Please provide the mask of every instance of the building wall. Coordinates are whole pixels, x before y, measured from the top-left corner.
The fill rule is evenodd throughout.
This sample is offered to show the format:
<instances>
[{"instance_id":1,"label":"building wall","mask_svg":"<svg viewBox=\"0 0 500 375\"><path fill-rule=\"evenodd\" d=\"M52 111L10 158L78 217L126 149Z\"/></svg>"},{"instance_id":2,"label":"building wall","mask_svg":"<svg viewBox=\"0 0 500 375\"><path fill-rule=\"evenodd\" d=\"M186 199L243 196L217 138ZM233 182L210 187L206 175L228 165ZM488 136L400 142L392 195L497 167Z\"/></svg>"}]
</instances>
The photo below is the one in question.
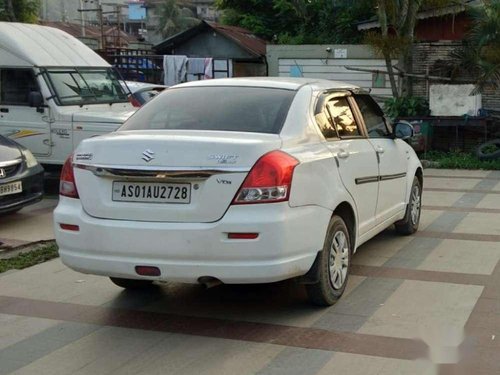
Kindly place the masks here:
<instances>
[{"instance_id":1,"label":"building wall","mask_svg":"<svg viewBox=\"0 0 500 375\"><path fill-rule=\"evenodd\" d=\"M470 20L465 13L462 13L457 15L450 15L442 17L436 17L419 20L417 24L415 34L417 40L424 41L456 40L462 40L464 37L470 25Z\"/></svg>"},{"instance_id":2,"label":"building wall","mask_svg":"<svg viewBox=\"0 0 500 375\"><path fill-rule=\"evenodd\" d=\"M251 63L245 62L233 61L233 77L246 77L263 76L267 75L266 69L266 65L262 63Z\"/></svg>"},{"instance_id":3,"label":"building wall","mask_svg":"<svg viewBox=\"0 0 500 375\"><path fill-rule=\"evenodd\" d=\"M77 11L82 7L84 9L93 9L98 8L99 0L41 0L40 14L41 20L63 22L79 22L81 18L81 13ZM114 4L119 5L126 5L129 0L102 0L103 8L104 12L112 11L116 10ZM97 12L84 12L84 17L88 22L92 22L94 23L98 21ZM122 20L127 20L128 16L128 12L127 8L122 8ZM112 14L105 14L103 18L108 18L112 22L116 22L116 16Z\"/></svg>"},{"instance_id":4,"label":"building wall","mask_svg":"<svg viewBox=\"0 0 500 375\"><path fill-rule=\"evenodd\" d=\"M371 89L372 93L383 98L391 96L390 82L387 74L371 72L349 71L345 66L373 70L386 71L384 59L378 55L368 45L268 45L266 54L269 66L269 76L289 76L328 79L354 84L366 89Z\"/></svg>"},{"instance_id":5,"label":"building wall","mask_svg":"<svg viewBox=\"0 0 500 375\"><path fill-rule=\"evenodd\" d=\"M219 18L222 13L216 8L215 4L215 0L190 0L190 3L196 6L196 14L197 18L209 21L217 22Z\"/></svg>"},{"instance_id":6,"label":"building wall","mask_svg":"<svg viewBox=\"0 0 500 375\"><path fill-rule=\"evenodd\" d=\"M440 42L424 43L419 43L414 46L413 55L413 71L415 74L426 75L428 71L429 75L439 76L443 74L435 70L436 64L441 61L444 64L451 61L450 53L459 46L459 42L445 41ZM413 95L427 98L429 97L428 88L429 85L425 79L413 79Z\"/></svg>"},{"instance_id":7,"label":"building wall","mask_svg":"<svg viewBox=\"0 0 500 375\"><path fill-rule=\"evenodd\" d=\"M442 76L442 72L436 71L436 65L445 65L452 62L451 52L461 44L459 42L451 41L439 41L441 42L423 43L419 43L414 46L413 65L413 70L415 74L420 74L425 75L428 71L430 75ZM485 91L482 96L482 100L483 108L487 110L496 112L500 115L500 91L490 88ZM428 83L425 79L415 79L413 82L413 95L429 98L428 89L428 85L439 81L432 81ZM471 77L459 77L467 79ZM442 81L441 83L446 83Z\"/></svg>"},{"instance_id":8,"label":"building wall","mask_svg":"<svg viewBox=\"0 0 500 375\"><path fill-rule=\"evenodd\" d=\"M147 20L146 24L147 28L147 34L146 39L149 43L158 44L166 38L157 31L159 21L158 8L163 0L145 0L148 7L147 14ZM195 13L195 15L198 19L210 21L216 21L219 19L220 13L215 6L215 0L191 0L185 4Z\"/></svg>"}]
</instances>

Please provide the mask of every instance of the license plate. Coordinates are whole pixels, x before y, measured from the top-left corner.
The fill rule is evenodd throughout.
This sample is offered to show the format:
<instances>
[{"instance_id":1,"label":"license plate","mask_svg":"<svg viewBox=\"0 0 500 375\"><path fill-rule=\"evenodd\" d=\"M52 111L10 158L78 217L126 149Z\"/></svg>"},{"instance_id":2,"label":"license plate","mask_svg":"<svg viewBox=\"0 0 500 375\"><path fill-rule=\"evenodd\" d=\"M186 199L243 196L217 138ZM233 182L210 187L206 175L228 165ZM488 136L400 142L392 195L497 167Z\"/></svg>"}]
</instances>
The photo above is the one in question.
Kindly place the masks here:
<instances>
[{"instance_id":1,"label":"license plate","mask_svg":"<svg viewBox=\"0 0 500 375\"><path fill-rule=\"evenodd\" d=\"M191 197L191 184L152 183L140 182L137 183L113 181L112 198L113 201L133 202L156 203L168 203L189 204Z\"/></svg>"},{"instance_id":2,"label":"license plate","mask_svg":"<svg viewBox=\"0 0 500 375\"><path fill-rule=\"evenodd\" d=\"M20 181L16 181L16 182L5 184L0 184L0 196L10 195L12 194L21 193L22 191L22 182Z\"/></svg>"}]
</instances>

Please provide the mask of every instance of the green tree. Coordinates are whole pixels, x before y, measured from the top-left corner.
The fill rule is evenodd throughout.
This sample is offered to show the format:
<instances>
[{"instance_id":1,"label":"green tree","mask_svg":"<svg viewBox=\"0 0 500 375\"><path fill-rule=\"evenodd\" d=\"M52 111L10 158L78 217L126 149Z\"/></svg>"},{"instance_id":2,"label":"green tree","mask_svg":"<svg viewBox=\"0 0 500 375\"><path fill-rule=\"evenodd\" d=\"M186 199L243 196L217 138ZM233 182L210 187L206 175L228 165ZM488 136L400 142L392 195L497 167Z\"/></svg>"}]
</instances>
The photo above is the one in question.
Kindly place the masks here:
<instances>
[{"instance_id":1,"label":"green tree","mask_svg":"<svg viewBox=\"0 0 500 375\"><path fill-rule=\"evenodd\" d=\"M483 92L488 86L496 89L500 88L500 0L483 1L483 7L471 8L469 11L473 21L470 30L462 46L453 52L452 56L456 58L458 63L455 69L455 74L458 72L465 72L473 77L476 82L476 87L473 93Z\"/></svg>"},{"instance_id":2,"label":"green tree","mask_svg":"<svg viewBox=\"0 0 500 375\"><path fill-rule=\"evenodd\" d=\"M191 10L187 7L189 2L188 1L170 0L165 0L158 5L158 10L159 20L158 31L165 37L171 36L198 24L200 21L196 18Z\"/></svg>"},{"instance_id":3,"label":"green tree","mask_svg":"<svg viewBox=\"0 0 500 375\"><path fill-rule=\"evenodd\" d=\"M223 12L222 22L231 25L241 26L266 39L276 43L285 44L304 44L333 43L344 44L361 42L361 37L356 28L356 23L373 15L372 0L287 0L216 0L216 4Z\"/></svg>"},{"instance_id":4,"label":"green tree","mask_svg":"<svg viewBox=\"0 0 500 375\"><path fill-rule=\"evenodd\" d=\"M384 56L388 73L390 79L392 92L394 97L401 97L401 92L406 95L411 91L410 80L403 73L411 73L412 67L412 47L415 40L415 31L418 13L423 9L433 9L453 5L464 4L465 0L374 0L377 10L377 16L380 26L380 32L373 32L368 34L366 40L375 50L379 52ZM399 59L399 64L402 68L403 76L403 80L402 91L398 90L396 82L396 75L393 68L392 61L393 57Z\"/></svg>"},{"instance_id":5,"label":"green tree","mask_svg":"<svg viewBox=\"0 0 500 375\"><path fill-rule=\"evenodd\" d=\"M36 23L38 19L38 15L40 4L39 0L0 0L0 21L22 22L29 23Z\"/></svg>"}]
</instances>

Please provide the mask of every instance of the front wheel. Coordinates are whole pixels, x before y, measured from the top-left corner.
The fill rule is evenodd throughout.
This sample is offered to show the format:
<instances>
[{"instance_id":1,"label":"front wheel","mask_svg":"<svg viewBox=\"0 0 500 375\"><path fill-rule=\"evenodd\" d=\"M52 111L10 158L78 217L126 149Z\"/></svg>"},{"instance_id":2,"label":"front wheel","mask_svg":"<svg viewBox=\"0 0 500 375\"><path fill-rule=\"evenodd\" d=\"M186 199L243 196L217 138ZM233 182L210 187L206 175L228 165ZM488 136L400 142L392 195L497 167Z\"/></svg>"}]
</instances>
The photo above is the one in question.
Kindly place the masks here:
<instances>
[{"instance_id":1,"label":"front wheel","mask_svg":"<svg viewBox=\"0 0 500 375\"><path fill-rule=\"evenodd\" d=\"M307 290L310 301L315 304L321 306L331 306L341 297L345 290L348 278L350 267L352 251L350 235L344 220L338 216L333 216L331 220L328 228L323 250L318 255L318 264L319 280L317 283L306 285Z\"/></svg>"},{"instance_id":2,"label":"front wheel","mask_svg":"<svg viewBox=\"0 0 500 375\"><path fill-rule=\"evenodd\" d=\"M415 176L413 180L410 196L409 202L407 206L405 215L404 219L396 223L395 224L396 231L401 234L406 235L410 235L414 233L418 230L421 212L421 204L422 188L419 179Z\"/></svg>"},{"instance_id":3,"label":"front wheel","mask_svg":"<svg viewBox=\"0 0 500 375\"><path fill-rule=\"evenodd\" d=\"M149 280L128 279L120 278L110 277L110 280L116 285L125 289L144 289L151 288L153 285L153 281Z\"/></svg>"}]
</instances>

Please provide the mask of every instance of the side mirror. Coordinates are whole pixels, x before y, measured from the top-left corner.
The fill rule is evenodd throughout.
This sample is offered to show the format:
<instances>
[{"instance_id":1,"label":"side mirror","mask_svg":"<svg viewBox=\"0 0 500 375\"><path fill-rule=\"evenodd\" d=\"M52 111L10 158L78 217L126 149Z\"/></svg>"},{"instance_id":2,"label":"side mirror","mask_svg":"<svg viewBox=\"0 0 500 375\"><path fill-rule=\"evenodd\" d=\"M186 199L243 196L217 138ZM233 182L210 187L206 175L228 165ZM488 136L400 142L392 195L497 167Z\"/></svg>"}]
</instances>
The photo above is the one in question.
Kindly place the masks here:
<instances>
[{"instance_id":1,"label":"side mirror","mask_svg":"<svg viewBox=\"0 0 500 375\"><path fill-rule=\"evenodd\" d=\"M30 107L39 108L43 107L43 99L42 94L38 91L32 91L31 93L30 91L28 98L28 102Z\"/></svg>"},{"instance_id":2,"label":"side mirror","mask_svg":"<svg viewBox=\"0 0 500 375\"><path fill-rule=\"evenodd\" d=\"M405 140L412 138L414 135L414 129L412 125L409 122L405 121L399 121L399 122L395 124L393 133L395 137L396 138L400 139Z\"/></svg>"}]
</instances>

